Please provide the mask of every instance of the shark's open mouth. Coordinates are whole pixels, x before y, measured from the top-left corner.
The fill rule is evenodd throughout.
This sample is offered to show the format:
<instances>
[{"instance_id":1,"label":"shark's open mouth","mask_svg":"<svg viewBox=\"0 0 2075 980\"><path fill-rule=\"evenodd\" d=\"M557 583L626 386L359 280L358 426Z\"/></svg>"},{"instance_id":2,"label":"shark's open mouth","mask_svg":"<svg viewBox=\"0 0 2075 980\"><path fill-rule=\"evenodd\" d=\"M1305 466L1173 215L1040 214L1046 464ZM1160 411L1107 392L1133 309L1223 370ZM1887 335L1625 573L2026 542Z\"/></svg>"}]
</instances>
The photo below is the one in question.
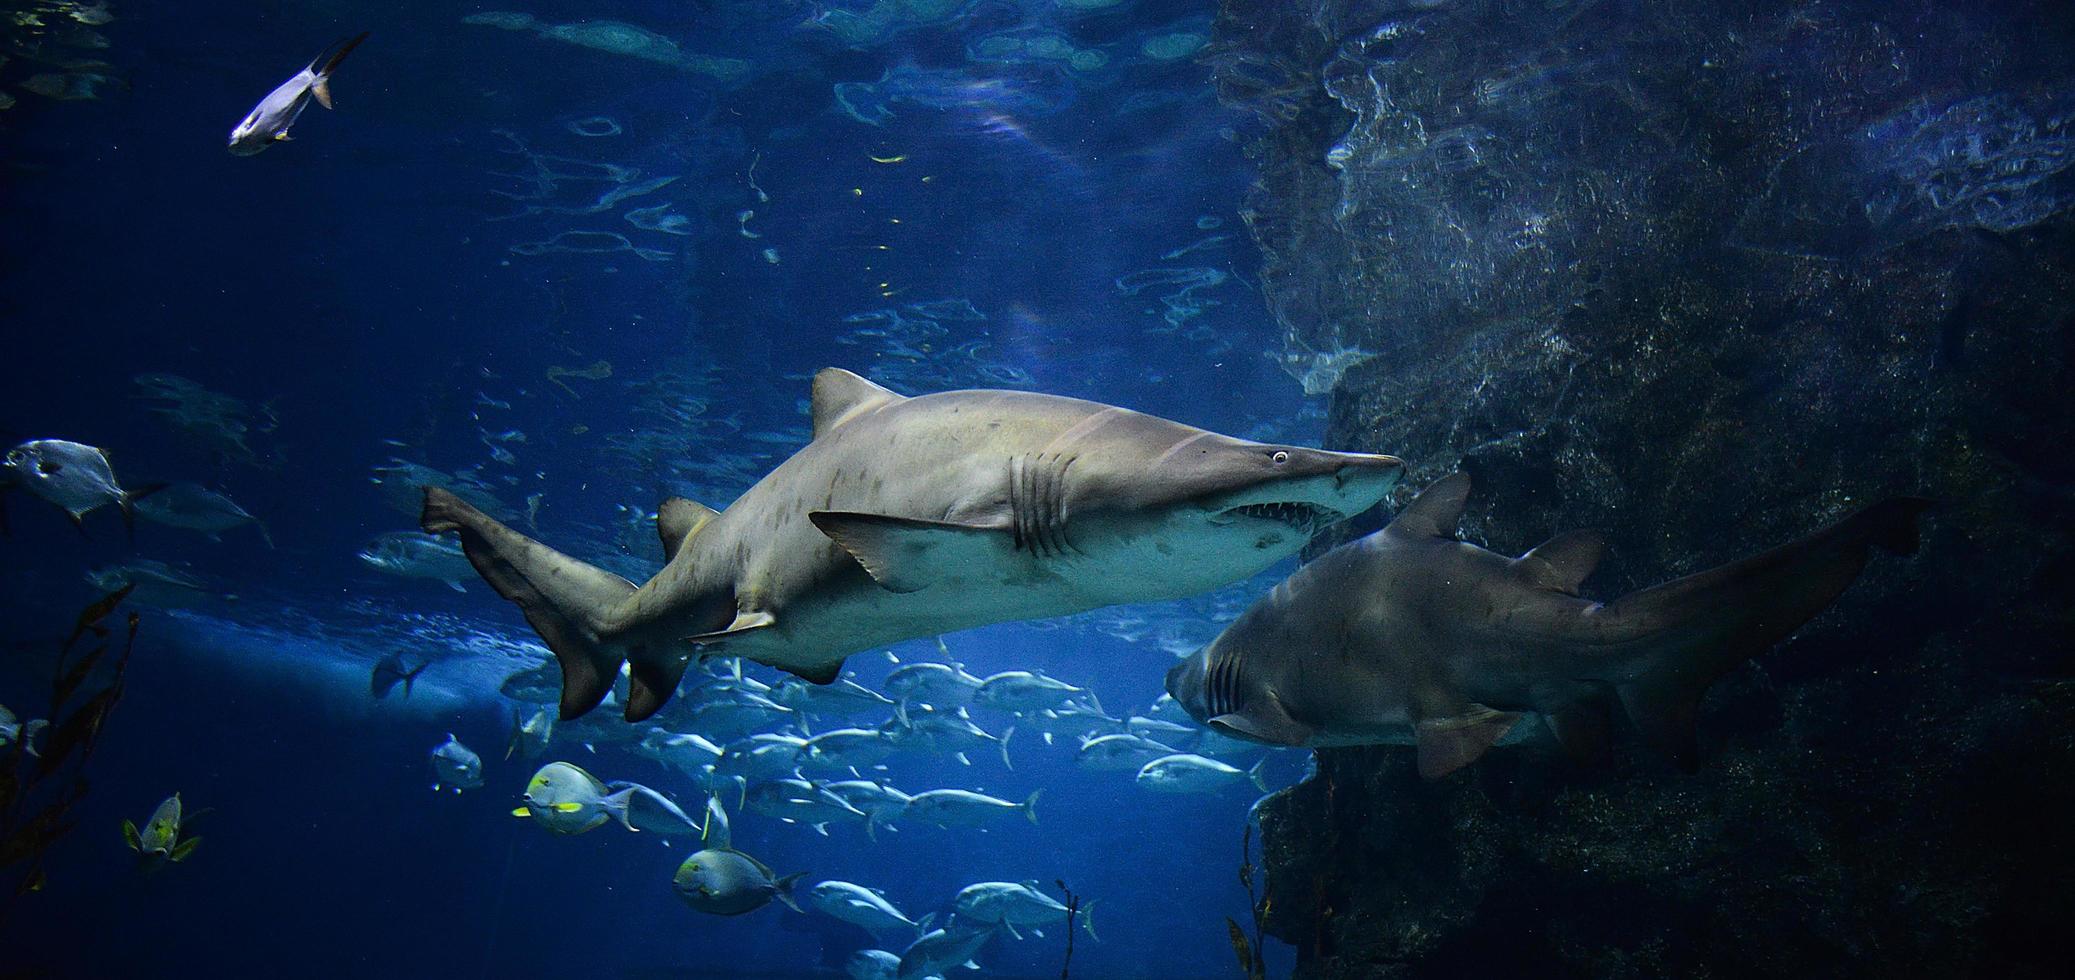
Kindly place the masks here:
<instances>
[{"instance_id":1,"label":"shark's open mouth","mask_svg":"<svg viewBox=\"0 0 2075 980\"><path fill-rule=\"evenodd\" d=\"M1303 502L1277 502L1273 503L1251 504L1232 508L1225 513L1282 523L1306 535L1311 535L1331 524L1343 519L1344 515L1330 508Z\"/></svg>"}]
</instances>

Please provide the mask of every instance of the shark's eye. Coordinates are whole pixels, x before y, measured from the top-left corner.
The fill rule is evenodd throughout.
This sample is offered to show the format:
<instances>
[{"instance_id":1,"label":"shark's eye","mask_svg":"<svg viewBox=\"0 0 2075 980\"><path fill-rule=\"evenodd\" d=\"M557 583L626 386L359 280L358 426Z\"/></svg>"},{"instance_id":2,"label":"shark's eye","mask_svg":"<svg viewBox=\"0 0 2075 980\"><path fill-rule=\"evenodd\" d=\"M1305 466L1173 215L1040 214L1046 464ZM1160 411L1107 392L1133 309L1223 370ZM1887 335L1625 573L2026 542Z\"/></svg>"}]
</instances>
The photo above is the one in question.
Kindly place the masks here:
<instances>
[{"instance_id":1,"label":"shark's eye","mask_svg":"<svg viewBox=\"0 0 2075 980\"><path fill-rule=\"evenodd\" d=\"M1271 459L1274 464L1279 465L1286 463L1289 459L1290 455L1287 451L1277 450L1272 455Z\"/></svg>"}]
</instances>

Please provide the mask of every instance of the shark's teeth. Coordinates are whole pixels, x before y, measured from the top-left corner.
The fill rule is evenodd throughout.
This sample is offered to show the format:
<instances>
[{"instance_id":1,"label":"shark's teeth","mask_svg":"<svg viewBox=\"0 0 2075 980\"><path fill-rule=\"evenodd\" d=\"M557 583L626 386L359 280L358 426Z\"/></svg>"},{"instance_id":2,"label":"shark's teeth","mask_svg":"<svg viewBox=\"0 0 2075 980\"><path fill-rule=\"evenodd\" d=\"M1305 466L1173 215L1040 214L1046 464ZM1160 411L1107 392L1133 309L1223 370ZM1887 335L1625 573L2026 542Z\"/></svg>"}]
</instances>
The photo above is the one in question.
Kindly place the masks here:
<instances>
[{"instance_id":1,"label":"shark's teeth","mask_svg":"<svg viewBox=\"0 0 2075 980\"><path fill-rule=\"evenodd\" d=\"M1275 503L1251 504L1233 508L1226 512L1260 519L1277 521L1306 534L1312 534L1324 527L1341 519L1343 515L1329 508L1304 502L1277 502Z\"/></svg>"}]
</instances>

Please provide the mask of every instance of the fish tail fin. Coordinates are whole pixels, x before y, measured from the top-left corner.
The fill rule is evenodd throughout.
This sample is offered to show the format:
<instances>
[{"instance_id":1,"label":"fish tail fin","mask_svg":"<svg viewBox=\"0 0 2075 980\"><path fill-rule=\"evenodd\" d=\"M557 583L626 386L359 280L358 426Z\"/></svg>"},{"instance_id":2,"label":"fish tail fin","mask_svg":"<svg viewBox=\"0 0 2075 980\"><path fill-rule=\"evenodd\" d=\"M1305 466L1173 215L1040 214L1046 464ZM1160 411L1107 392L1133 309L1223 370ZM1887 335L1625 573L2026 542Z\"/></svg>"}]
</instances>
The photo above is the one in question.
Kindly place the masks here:
<instances>
[{"instance_id":1,"label":"fish tail fin","mask_svg":"<svg viewBox=\"0 0 2075 980\"><path fill-rule=\"evenodd\" d=\"M1269 791L1263 775L1265 765L1269 757L1265 755L1246 771L1247 778L1264 794Z\"/></svg>"},{"instance_id":2,"label":"fish tail fin","mask_svg":"<svg viewBox=\"0 0 2075 980\"><path fill-rule=\"evenodd\" d=\"M1032 792L1020 806L1028 820L1034 825L1038 824L1038 817L1034 806L1044 789L1040 788Z\"/></svg>"},{"instance_id":3,"label":"fish tail fin","mask_svg":"<svg viewBox=\"0 0 2075 980\"><path fill-rule=\"evenodd\" d=\"M275 550L276 546L269 530L263 522L255 521L255 525L266 547L270 550Z\"/></svg>"},{"instance_id":4,"label":"fish tail fin","mask_svg":"<svg viewBox=\"0 0 2075 980\"><path fill-rule=\"evenodd\" d=\"M1000 754L1005 767L1013 771L1014 767L1009 754L1009 744L1016 728L1012 724L1004 732L999 741Z\"/></svg>"},{"instance_id":5,"label":"fish tail fin","mask_svg":"<svg viewBox=\"0 0 2075 980\"><path fill-rule=\"evenodd\" d=\"M334 108L329 86L330 77L347 56L369 36L369 32L363 32L356 36L334 45L334 49L328 49L329 56L321 53L308 69L317 77L310 90L317 102L329 111Z\"/></svg>"},{"instance_id":6,"label":"fish tail fin","mask_svg":"<svg viewBox=\"0 0 2075 980\"><path fill-rule=\"evenodd\" d=\"M564 674L559 718L569 721L591 711L608 696L626 655L601 639L601 623L607 613L636 590L624 579L553 550L506 527L442 488L427 486L420 526L429 533L458 532L466 557L494 590L516 604L556 657Z\"/></svg>"},{"instance_id":7,"label":"fish tail fin","mask_svg":"<svg viewBox=\"0 0 2075 980\"><path fill-rule=\"evenodd\" d=\"M122 831L125 842L132 850L142 854L141 834L133 821L125 819L122 823Z\"/></svg>"},{"instance_id":8,"label":"fish tail fin","mask_svg":"<svg viewBox=\"0 0 2075 980\"><path fill-rule=\"evenodd\" d=\"M629 814L632 799L637 787L624 783L615 783L610 785L613 791L600 799L600 808L631 832L638 832L640 828L634 827Z\"/></svg>"},{"instance_id":9,"label":"fish tail fin","mask_svg":"<svg viewBox=\"0 0 2075 980\"><path fill-rule=\"evenodd\" d=\"M1101 941L1093 928L1092 921L1092 910L1095 900L1091 899L1080 906L1079 911L1082 921L1082 926L1092 940L1099 942Z\"/></svg>"},{"instance_id":10,"label":"fish tail fin","mask_svg":"<svg viewBox=\"0 0 2075 980\"><path fill-rule=\"evenodd\" d=\"M807 876L807 872L802 871L790 874L779 878L774 881L775 897L798 913L804 911L794 898L794 890L800 880Z\"/></svg>"},{"instance_id":11,"label":"fish tail fin","mask_svg":"<svg viewBox=\"0 0 2075 980\"><path fill-rule=\"evenodd\" d=\"M117 502L123 517L128 543L135 545L135 530L136 518L135 503L167 488L172 484L163 482L145 485L135 490L125 490L118 498Z\"/></svg>"},{"instance_id":12,"label":"fish tail fin","mask_svg":"<svg viewBox=\"0 0 2075 980\"><path fill-rule=\"evenodd\" d=\"M401 677L404 698L408 699L412 693L415 681L430 665L432 660L426 659Z\"/></svg>"},{"instance_id":13,"label":"fish tail fin","mask_svg":"<svg viewBox=\"0 0 2075 980\"><path fill-rule=\"evenodd\" d=\"M1904 497L1881 501L1813 534L1754 556L1625 596L1588 614L1607 620L1605 636L1634 643L1641 651L1613 681L1627 714L1649 743L1688 772L1697 765L1696 724L1700 701L1712 684L1740 664L1768 650L1825 609L1857 579L1874 547L1897 554L1911 554L1918 545L1917 519L1933 502L1922 498Z\"/></svg>"}]
</instances>

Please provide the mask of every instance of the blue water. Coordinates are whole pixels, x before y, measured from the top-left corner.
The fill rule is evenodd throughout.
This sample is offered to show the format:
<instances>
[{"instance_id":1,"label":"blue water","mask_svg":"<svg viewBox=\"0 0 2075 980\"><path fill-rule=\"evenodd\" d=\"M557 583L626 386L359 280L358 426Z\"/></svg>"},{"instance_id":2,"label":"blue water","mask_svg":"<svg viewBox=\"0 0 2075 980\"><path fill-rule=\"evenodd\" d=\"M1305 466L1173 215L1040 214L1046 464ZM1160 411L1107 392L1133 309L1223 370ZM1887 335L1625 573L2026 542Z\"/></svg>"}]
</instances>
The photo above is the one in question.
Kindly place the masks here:
<instances>
[{"instance_id":1,"label":"blue water","mask_svg":"<svg viewBox=\"0 0 2075 980\"><path fill-rule=\"evenodd\" d=\"M520 7L544 25L605 18L643 26L688 51L748 60L733 80L464 19L476 5L116 3L100 99L58 102L26 94L0 121L0 311L10 335L0 413L6 441L57 436L107 448L124 483L191 480L223 490L266 523L276 549L241 527L220 540L144 522L131 547L112 509L88 515L83 537L53 507L13 494L0 571L9 654L0 668L0 702L32 717L53 643L94 592L85 571L141 557L183 564L211 596L180 610L146 606L126 696L107 727L74 831L49 856L50 886L17 909L4 970L73 977L145 974L501 976L830 975L868 936L830 918L773 907L728 920L689 911L669 884L687 849L613 828L554 838L508 815L536 763L501 760L509 707L497 684L544 655L516 611L471 578L465 591L379 573L355 556L375 535L414 526L414 491L375 469L400 460L477 480L554 546L639 578L662 560L646 511L673 493L721 507L806 439L806 377L832 364L908 392L1010 386L1118 403L1239 436L1316 443L1323 411L1271 357L1281 340L1251 281L1256 265L1239 211L1250 176L1200 57L1163 61L1144 53L1150 37L1208 30L1210 4L1143 0L1073 17L1049 2L970 4L955 16L846 41L812 19L811 5L533 2ZM874 886L917 917L976 880L1062 880L1094 902L1099 943L1078 937L1075 976L1179 978L1232 970L1224 918L1248 916L1235 871L1251 790L1169 798L1073 765L1071 749L1017 736L1013 772L994 757L900 759L887 776L904 790L963 786L1016 800L1041 787L1040 821L953 832L908 825L874 843L852 826L823 837L749 813L735 816L736 844L775 868ZM949 635L946 647L974 673L1037 667L1094 690L1113 714L1146 708L1174 656L1203 641L1281 570L1206 598ZM230 125L329 40L372 30L337 75L335 113L311 107L288 142L250 159L224 152ZM201 816L194 860L141 877L116 828L176 790ZM1108 58L1098 71L975 59L989 36L1053 30ZM550 756L702 803L680 779L621 747L558 741ZM1066 950L1058 929L983 951L987 976L1056 976ZM431 792L426 752L451 732L485 756L486 785L462 795ZM434 659L411 698L369 698L370 666L396 649ZM174 417L166 374L234 400ZM889 663L877 652L853 658L860 682L876 685ZM1271 759L1271 786L1298 778L1300 755ZM923 640L893 648L902 661L937 656Z\"/></svg>"}]
</instances>

